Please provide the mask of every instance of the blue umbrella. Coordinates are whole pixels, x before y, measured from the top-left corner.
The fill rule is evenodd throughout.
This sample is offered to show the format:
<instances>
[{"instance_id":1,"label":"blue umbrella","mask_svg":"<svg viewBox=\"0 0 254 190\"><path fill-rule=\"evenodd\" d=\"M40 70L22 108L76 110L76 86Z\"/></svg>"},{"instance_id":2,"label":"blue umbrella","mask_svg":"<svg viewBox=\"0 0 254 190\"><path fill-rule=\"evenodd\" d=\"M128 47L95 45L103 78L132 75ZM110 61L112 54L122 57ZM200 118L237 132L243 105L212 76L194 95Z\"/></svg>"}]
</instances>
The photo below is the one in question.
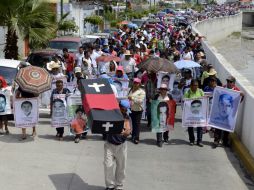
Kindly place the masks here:
<instances>
[{"instance_id":1,"label":"blue umbrella","mask_svg":"<svg viewBox=\"0 0 254 190\"><path fill-rule=\"evenodd\" d=\"M127 26L127 27L132 28L138 28L137 24L131 23L130 22Z\"/></svg>"}]
</instances>

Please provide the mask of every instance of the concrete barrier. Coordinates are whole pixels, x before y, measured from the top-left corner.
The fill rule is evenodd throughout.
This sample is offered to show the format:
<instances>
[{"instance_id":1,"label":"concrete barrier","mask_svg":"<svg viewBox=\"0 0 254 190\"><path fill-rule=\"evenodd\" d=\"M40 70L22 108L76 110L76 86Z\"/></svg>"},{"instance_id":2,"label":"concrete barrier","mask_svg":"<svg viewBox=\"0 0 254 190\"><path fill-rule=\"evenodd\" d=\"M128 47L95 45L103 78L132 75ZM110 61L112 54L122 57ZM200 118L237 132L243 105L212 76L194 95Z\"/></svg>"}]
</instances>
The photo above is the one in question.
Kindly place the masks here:
<instances>
[{"instance_id":1,"label":"concrete barrier","mask_svg":"<svg viewBox=\"0 0 254 190\"><path fill-rule=\"evenodd\" d=\"M241 32L242 30L242 13L238 13L240 14L230 16L222 17L217 18L209 19L196 23L195 26L196 30L200 32L201 34L205 36L207 40L211 43L215 43L225 38L231 34L233 32Z\"/></svg>"},{"instance_id":2,"label":"concrete barrier","mask_svg":"<svg viewBox=\"0 0 254 190\"><path fill-rule=\"evenodd\" d=\"M204 50L205 50L208 62L209 63L213 64L215 68L218 72L218 76L225 84L227 75L232 75L236 77L237 81L237 86L244 92L245 96L244 100L241 104L238 114L237 122L236 133L238 137L247 149L252 157L254 157L254 88L247 79L243 76L218 52L216 48L212 46L211 42L214 43L217 41L221 40L233 32L238 32L241 27L242 21L241 22L242 15L240 14L229 17L213 19L214 20L206 20L198 23L194 26L193 31L206 36L206 39L202 42ZM232 26L233 23L240 26Z\"/></svg>"}]
</instances>

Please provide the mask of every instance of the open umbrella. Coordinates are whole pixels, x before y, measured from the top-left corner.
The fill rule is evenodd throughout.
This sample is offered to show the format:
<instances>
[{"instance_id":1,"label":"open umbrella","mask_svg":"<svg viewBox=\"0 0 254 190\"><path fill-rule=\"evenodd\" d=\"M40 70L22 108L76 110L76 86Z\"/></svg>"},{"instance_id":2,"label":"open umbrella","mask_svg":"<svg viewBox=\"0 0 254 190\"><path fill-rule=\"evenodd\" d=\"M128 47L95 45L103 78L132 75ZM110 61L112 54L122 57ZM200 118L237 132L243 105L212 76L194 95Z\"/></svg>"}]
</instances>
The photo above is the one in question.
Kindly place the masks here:
<instances>
[{"instance_id":1,"label":"open umbrella","mask_svg":"<svg viewBox=\"0 0 254 190\"><path fill-rule=\"evenodd\" d=\"M131 22L124 20L126 21L122 21L117 24L121 25L126 25L130 23Z\"/></svg>"},{"instance_id":2,"label":"open umbrella","mask_svg":"<svg viewBox=\"0 0 254 190\"><path fill-rule=\"evenodd\" d=\"M39 94L48 90L51 89L52 78L48 72L47 73L46 69L34 66L28 66L24 68L22 68L20 69L17 74L15 80L23 91L29 92L32 93Z\"/></svg>"},{"instance_id":3,"label":"open umbrella","mask_svg":"<svg viewBox=\"0 0 254 190\"><path fill-rule=\"evenodd\" d=\"M138 66L139 69L145 70L149 72L157 73L158 71L162 71L170 73L174 73L178 72L178 70L176 66L168 60L166 59L156 57L152 57L141 63Z\"/></svg>"},{"instance_id":4,"label":"open umbrella","mask_svg":"<svg viewBox=\"0 0 254 190\"><path fill-rule=\"evenodd\" d=\"M196 62L189 60L181 60L179 61L178 61L174 63L175 65L178 69L188 68L201 67L199 66L201 65Z\"/></svg>"},{"instance_id":5,"label":"open umbrella","mask_svg":"<svg viewBox=\"0 0 254 190\"><path fill-rule=\"evenodd\" d=\"M115 56L109 55L103 55L101 56L97 58L96 57L96 62L108 62L112 61L119 62L121 61L121 58Z\"/></svg>"}]
</instances>

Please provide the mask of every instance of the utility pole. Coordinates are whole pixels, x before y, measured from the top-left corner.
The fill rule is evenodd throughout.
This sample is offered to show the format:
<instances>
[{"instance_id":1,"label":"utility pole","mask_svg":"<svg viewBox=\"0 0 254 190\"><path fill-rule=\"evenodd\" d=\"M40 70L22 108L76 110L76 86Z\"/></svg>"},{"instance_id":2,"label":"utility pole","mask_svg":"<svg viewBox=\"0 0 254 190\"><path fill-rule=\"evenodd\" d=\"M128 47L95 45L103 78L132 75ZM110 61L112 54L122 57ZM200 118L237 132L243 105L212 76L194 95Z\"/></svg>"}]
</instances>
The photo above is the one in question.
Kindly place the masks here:
<instances>
[{"instance_id":1,"label":"utility pole","mask_svg":"<svg viewBox=\"0 0 254 190\"><path fill-rule=\"evenodd\" d=\"M61 14L61 19L63 16L63 0L61 0L60 4Z\"/></svg>"}]
</instances>

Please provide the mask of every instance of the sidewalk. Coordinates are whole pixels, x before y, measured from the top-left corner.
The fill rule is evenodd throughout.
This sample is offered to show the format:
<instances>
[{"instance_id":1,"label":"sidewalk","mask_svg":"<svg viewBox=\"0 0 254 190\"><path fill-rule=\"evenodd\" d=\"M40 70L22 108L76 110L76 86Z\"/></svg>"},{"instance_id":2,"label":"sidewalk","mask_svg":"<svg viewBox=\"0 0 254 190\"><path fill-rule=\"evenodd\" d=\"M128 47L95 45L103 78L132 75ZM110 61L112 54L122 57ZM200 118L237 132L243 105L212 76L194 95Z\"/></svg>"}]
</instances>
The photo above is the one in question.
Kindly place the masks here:
<instances>
[{"instance_id":1,"label":"sidewalk","mask_svg":"<svg viewBox=\"0 0 254 190\"><path fill-rule=\"evenodd\" d=\"M1 163L0 167L1 179L0 177L1 190L8 190L12 189L25 190L102 190L105 188L104 182L103 161L103 142L100 135L89 135L88 139L80 141L79 145L74 143L72 137L66 137L63 142L55 141L55 130L50 127L50 120L47 118L41 118L37 133L38 135L34 141L31 136L25 141L18 141L22 130L10 126L10 136L0 136L0 153ZM175 130L170 135L170 140L169 144L164 144L162 148L156 147L155 135L147 130L144 124L140 145L135 145L128 141L128 151L127 174L125 190L214 190L250 190L254 188L253 183L244 177L245 175L240 166L239 162L230 150L219 147L215 149L210 148L212 140L207 133L204 137L204 147L195 146L191 147L188 144L188 135L185 129L181 128L181 123L177 122ZM31 133L31 129L28 129L28 133ZM178 122L179 121L179 114L177 114Z\"/></svg>"}]
</instances>

